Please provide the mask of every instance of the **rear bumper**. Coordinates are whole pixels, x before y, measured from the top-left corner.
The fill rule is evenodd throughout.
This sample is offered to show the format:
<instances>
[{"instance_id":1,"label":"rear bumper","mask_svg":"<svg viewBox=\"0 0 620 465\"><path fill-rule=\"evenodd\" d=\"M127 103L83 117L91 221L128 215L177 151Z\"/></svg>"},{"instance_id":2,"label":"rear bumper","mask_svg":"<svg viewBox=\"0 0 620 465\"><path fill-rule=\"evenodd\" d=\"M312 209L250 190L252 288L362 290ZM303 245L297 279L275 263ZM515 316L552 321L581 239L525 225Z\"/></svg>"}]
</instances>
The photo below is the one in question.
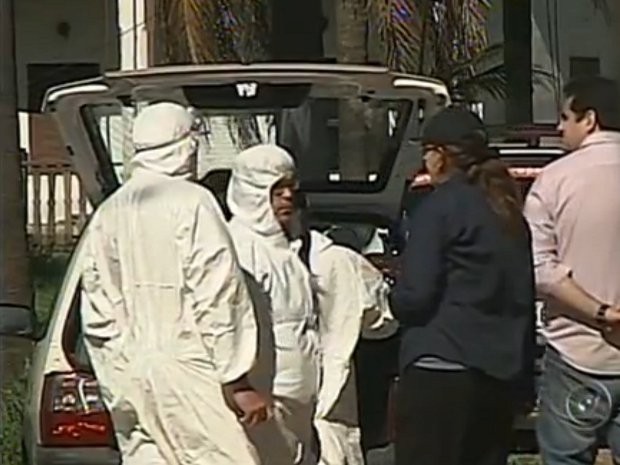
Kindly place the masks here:
<instances>
[{"instance_id":1,"label":"rear bumper","mask_svg":"<svg viewBox=\"0 0 620 465\"><path fill-rule=\"evenodd\" d=\"M34 451L34 460L29 462L33 465L121 465L120 454L115 450L108 448L54 448L37 446Z\"/></svg>"}]
</instances>

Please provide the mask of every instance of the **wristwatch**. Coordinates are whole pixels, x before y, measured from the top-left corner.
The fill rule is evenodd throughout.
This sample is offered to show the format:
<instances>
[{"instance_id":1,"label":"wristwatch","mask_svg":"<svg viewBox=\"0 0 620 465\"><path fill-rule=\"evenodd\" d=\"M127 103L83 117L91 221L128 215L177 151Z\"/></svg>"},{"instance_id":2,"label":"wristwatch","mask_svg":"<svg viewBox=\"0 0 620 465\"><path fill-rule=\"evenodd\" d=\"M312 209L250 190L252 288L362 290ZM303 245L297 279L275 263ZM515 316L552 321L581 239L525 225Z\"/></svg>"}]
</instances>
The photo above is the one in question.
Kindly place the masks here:
<instances>
[{"instance_id":1,"label":"wristwatch","mask_svg":"<svg viewBox=\"0 0 620 465\"><path fill-rule=\"evenodd\" d=\"M607 310L611 307L607 304L601 304L597 310L595 317L595 321L599 326L603 327L607 324L606 315Z\"/></svg>"}]
</instances>

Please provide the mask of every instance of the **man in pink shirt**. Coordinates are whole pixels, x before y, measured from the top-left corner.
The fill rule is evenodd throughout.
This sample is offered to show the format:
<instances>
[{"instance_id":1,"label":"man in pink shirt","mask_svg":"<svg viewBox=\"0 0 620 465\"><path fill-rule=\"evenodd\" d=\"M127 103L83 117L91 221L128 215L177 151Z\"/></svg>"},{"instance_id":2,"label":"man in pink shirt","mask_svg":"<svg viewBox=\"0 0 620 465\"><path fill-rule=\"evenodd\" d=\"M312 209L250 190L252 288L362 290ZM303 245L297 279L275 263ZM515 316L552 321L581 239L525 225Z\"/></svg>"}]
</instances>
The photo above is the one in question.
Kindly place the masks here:
<instances>
[{"instance_id":1,"label":"man in pink shirt","mask_svg":"<svg viewBox=\"0 0 620 465\"><path fill-rule=\"evenodd\" d=\"M615 82L601 77L588 77L571 82L564 89L565 96L559 129L569 154L545 167L530 190L525 205L525 214L532 230L535 271L538 291L547 302L544 333L548 342L540 394L540 416L538 424L538 439L544 463L548 465L594 464L601 439L608 442L616 463L620 462L620 95Z\"/></svg>"}]
</instances>

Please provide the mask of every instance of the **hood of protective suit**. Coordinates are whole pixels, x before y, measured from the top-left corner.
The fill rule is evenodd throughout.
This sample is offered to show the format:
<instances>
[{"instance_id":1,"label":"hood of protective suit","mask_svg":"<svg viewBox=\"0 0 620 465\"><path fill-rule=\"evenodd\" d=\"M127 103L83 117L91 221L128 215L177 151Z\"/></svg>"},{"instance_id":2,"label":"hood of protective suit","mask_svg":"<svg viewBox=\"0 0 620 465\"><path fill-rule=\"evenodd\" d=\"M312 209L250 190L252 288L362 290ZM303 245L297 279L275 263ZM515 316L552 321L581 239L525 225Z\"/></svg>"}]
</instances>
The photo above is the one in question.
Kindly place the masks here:
<instances>
[{"instance_id":1,"label":"hood of protective suit","mask_svg":"<svg viewBox=\"0 0 620 465\"><path fill-rule=\"evenodd\" d=\"M148 171L170 176L188 179L195 176L198 142L193 131L195 120L194 116L185 108L179 104L168 102L163 102L148 106L139 113L134 122L133 131L133 143L135 152L130 164L131 173L141 169Z\"/></svg>"},{"instance_id":2,"label":"hood of protective suit","mask_svg":"<svg viewBox=\"0 0 620 465\"><path fill-rule=\"evenodd\" d=\"M227 204L234 218L256 233L268 239L277 240L286 240L285 234L277 220L271 205L271 191L274 185L283 178L295 173L295 165L293 159L285 150L275 145L258 145L241 152L235 160L227 193Z\"/></svg>"}]
</instances>

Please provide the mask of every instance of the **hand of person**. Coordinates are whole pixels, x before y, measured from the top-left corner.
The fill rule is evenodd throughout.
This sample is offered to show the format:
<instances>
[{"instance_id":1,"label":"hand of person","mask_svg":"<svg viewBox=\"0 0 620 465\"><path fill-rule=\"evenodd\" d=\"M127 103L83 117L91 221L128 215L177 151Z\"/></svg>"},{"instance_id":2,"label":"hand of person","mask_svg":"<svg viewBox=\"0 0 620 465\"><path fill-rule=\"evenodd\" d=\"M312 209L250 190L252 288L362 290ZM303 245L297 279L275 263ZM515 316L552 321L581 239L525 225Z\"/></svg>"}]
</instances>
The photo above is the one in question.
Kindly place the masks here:
<instances>
[{"instance_id":1,"label":"hand of person","mask_svg":"<svg viewBox=\"0 0 620 465\"><path fill-rule=\"evenodd\" d=\"M605 315L605 319L606 325L612 329L618 329L615 327L620 326L620 307L611 307L606 310Z\"/></svg>"},{"instance_id":2,"label":"hand of person","mask_svg":"<svg viewBox=\"0 0 620 465\"><path fill-rule=\"evenodd\" d=\"M605 313L605 324L602 329L602 333L604 338L609 344L620 348L620 307L610 307Z\"/></svg>"},{"instance_id":3,"label":"hand of person","mask_svg":"<svg viewBox=\"0 0 620 465\"><path fill-rule=\"evenodd\" d=\"M241 423L249 427L255 426L272 418L272 400L252 389L235 391L232 395L233 401L238 410Z\"/></svg>"},{"instance_id":4,"label":"hand of person","mask_svg":"<svg viewBox=\"0 0 620 465\"><path fill-rule=\"evenodd\" d=\"M272 414L272 401L270 397L259 393L251 386L245 377L223 386L223 392L226 403L235 413L243 424L250 427L254 426L271 418Z\"/></svg>"}]
</instances>

